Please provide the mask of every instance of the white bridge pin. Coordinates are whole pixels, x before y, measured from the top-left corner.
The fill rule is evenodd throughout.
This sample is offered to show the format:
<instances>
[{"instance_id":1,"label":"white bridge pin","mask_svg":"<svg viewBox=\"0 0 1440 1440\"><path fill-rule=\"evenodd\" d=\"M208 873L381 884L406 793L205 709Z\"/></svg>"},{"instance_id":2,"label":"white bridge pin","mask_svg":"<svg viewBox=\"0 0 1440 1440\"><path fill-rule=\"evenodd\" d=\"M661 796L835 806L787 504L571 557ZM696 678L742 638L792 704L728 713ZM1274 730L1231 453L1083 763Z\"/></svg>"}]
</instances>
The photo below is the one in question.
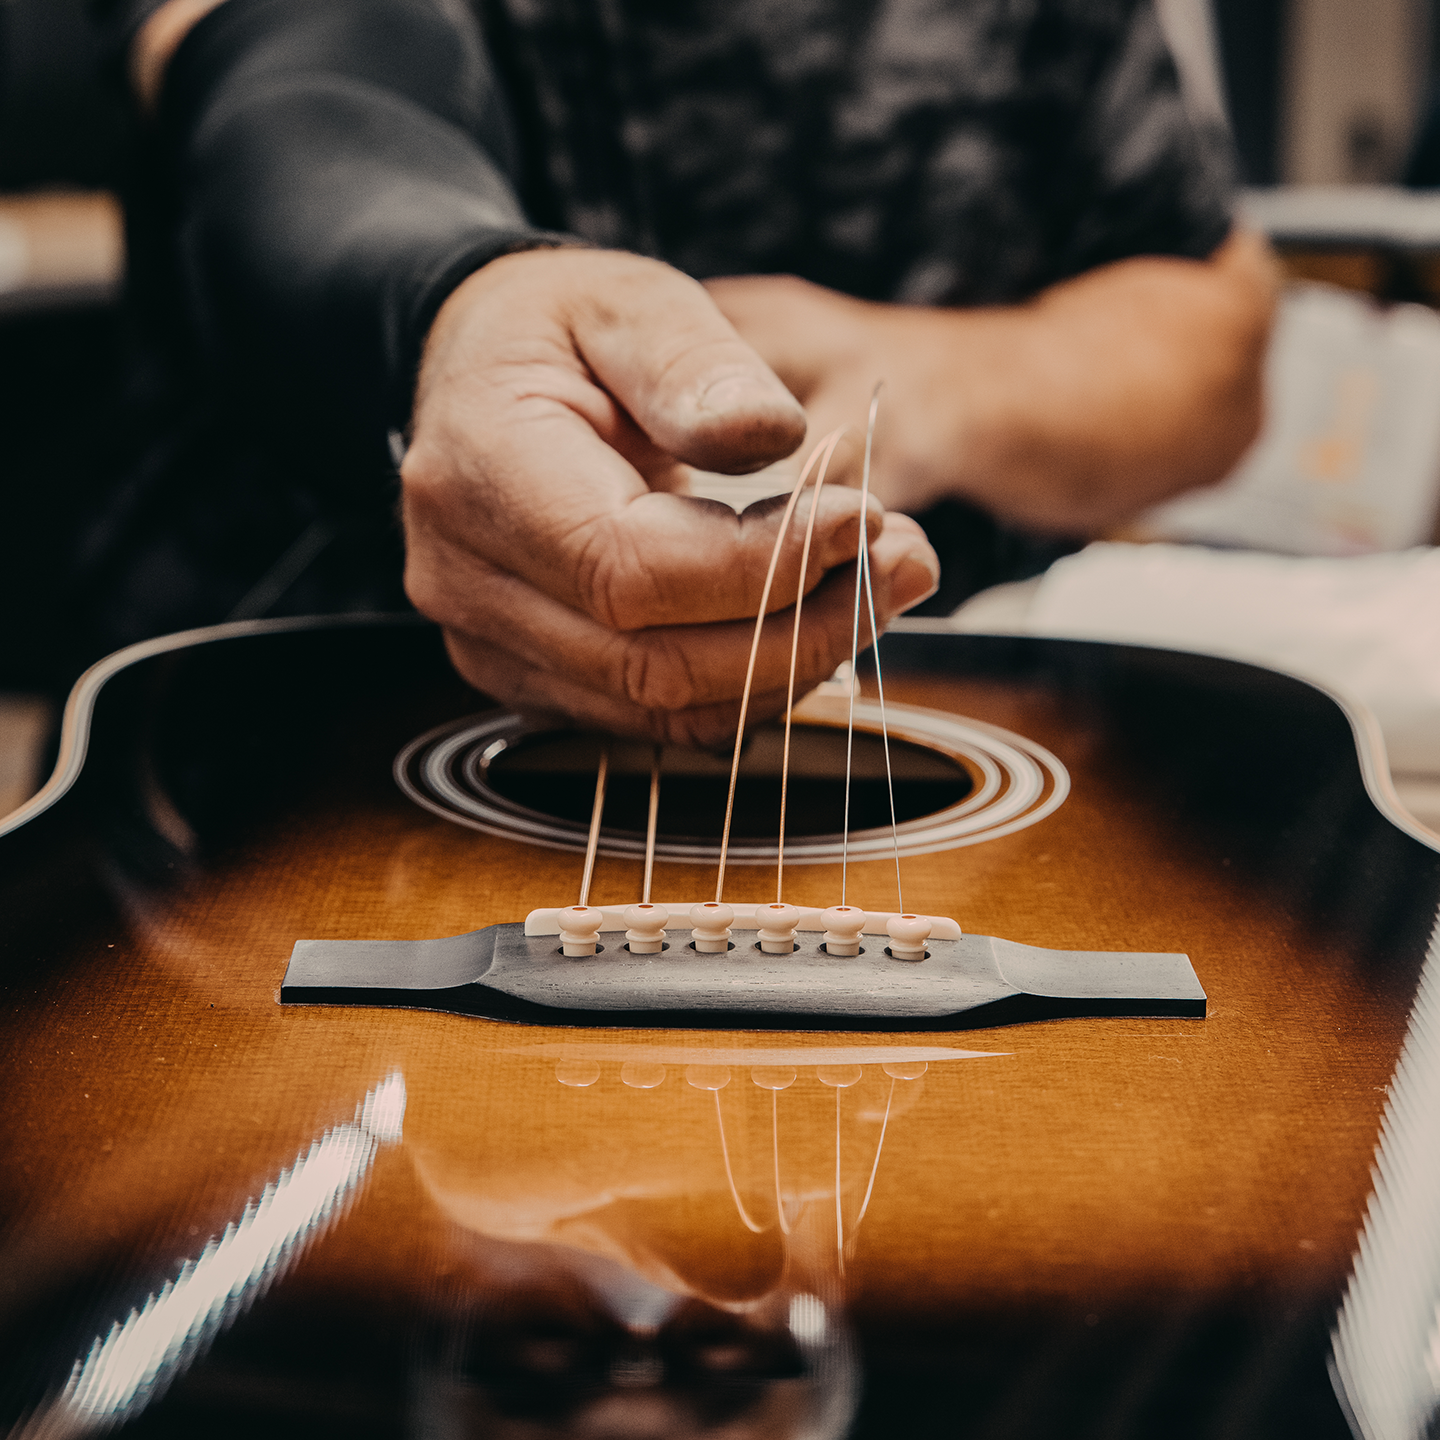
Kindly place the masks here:
<instances>
[{"instance_id":1,"label":"white bridge pin","mask_svg":"<svg viewBox=\"0 0 1440 1440\"><path fill-rule=\"evenodd\" d=\"M593 956L596 952L598 933L604 920L604 911L598 907L578 905L561 908L557 913L563 955L571 957Z\"/></svg>"},{"instance_id":2,"label":"white bridge pin","mask_svg":"<svg viewBox=\"0 0 1440 1440\"><path fill-rule=\"evenodd\" d=\"M865 910L840 904L823 910L820 918L825 930L823 943L827 954L839 956L857 956L860 950L859 938L865 922Z\"/></svg>"},{"instance_id":3,"label":"white bridge pin","mask_svg":"<svg viewBox=\"0 0 1440 1440\"><path fill-rule=\"evenodd\" d=\"M670 914L666 907L645 902L629 906L625 912L626 939L630 953L652 954L662 951L665 939L665 926Z\"/></svg>"},{"instance_id":4,"label":"white bridge pin","mask_svg":"<svg viewBox=\"0 0 1440 1440\"><path fill-rule=\"evenodd\" d=\"M930 919L912 914L891 916L887 923L887 930L891 940L889 948L892 959L911 961L923 960L926 954L925 943L933 929Z\"/></svg>"},{"instance_id":5,"label":"white bridge pin","mask_svg":"<svg viewBox=\"0 0 1440 1440\"><path fill-rule=\"evenodd\" d=\"M730 942L730 925L734 917L733 908L720 902L703 902L692 906L689 913L692 927L692 937L695 950L700 953L722 953L728 951Z\"/></svg>"},{"instance_id":6,"label":"white bridge pin","mask_svg":"<svg viewBox=\"0 0 1440 1440\"><path fill-rule=\"evenodd\" d=\"M800 917L800 911L796 906L781 902L756 907L755 918L758 923L758 938L761 950L769 954L791 954L795 947L795 933Z\"/></svg>"}]
</instances>

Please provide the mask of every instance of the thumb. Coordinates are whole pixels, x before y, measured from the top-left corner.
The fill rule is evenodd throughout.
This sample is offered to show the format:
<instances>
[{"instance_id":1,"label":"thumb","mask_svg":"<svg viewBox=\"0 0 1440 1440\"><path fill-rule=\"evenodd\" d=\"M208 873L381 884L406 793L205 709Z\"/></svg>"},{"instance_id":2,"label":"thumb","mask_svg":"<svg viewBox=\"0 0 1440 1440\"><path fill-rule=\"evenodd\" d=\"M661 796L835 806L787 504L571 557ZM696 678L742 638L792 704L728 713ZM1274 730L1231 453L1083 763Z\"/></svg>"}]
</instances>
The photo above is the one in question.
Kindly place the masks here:
<instances>
[{"instance_id":1,"label":"thumb","mask_svg":"<svg viewBox=\"0 0 1440 1440\"><path fill-rule=\"evenodd\" d=\"M630 255L592 252L586 257L596 268L570 316L575 346L602 385L621 403L654 444L666 452L700 468L728 473L747 473L790 454L804 439L807 421L801 406L755 351L744 342L698 283L661 262Z\"/></svg>"}]
</instances>

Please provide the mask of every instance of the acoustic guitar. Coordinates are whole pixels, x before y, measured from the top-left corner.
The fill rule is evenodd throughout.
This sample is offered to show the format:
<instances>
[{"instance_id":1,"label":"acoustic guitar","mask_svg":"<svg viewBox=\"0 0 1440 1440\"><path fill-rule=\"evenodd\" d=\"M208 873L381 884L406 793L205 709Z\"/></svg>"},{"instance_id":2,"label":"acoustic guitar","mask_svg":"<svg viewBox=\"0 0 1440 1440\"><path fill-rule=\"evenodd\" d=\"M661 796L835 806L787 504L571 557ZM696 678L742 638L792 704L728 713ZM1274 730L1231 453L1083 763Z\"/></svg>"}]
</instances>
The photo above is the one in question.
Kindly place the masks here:
<instances>
[{"instance_id":1,"label":"acoustic guitar","mask_svg":"<svg viewBox=\"0 0 1440 1440\"><path fill-rule=\"evenodd\" d=\"M1189 957L1204 1010L988 1011L970 1025L826 1025L824 967L803 1024L598 1013L453 1014L394 995L303 1005L280 993L298 941L432 942L574 903L599 743L501 715L452 676L436 631L410 617L347 618L230 625L136 646L91 670L71 696L54 779L0 830L5 1150L0 1238L0 1421L11 1436L503 1436L1308 1437L1425 1434L1439 1208L1425 1212L1427 1165L1428 953L1440 889L1437 847L1395 804L1367 720L1302 681L1218 659L1099 644L959 635L912 621L884 637L904 906L899 905L879 750L868 719L855 749L850 903L954 918L963 933L1047 951ZM834 904L844 736L823 693L797 724L787 896L802 908ZM666 753L654 893L687 902L709 893L727 762ZM649 750L615 749L592 903L623 907L639 897ZM727 899L740 906L772 899L776 732L762 727L744 758Z\"/></svg>"}]
</instances>

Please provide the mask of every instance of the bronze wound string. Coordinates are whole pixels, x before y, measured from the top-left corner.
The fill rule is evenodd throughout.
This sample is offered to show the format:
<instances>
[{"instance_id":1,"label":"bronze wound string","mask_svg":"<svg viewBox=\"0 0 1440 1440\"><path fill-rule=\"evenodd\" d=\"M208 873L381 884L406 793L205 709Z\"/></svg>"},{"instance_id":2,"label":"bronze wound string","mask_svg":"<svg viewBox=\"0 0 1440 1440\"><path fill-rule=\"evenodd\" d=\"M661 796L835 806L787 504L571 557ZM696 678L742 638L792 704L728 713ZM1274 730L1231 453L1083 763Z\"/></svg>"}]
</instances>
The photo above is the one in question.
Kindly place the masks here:
<instances>
[{"instance_id":1,"label":"bronze wound string","mask_svg":"<svg viewBox=\"0 0 1440 1440\"><path fill-rule=\"evenodd\" d=\"M598 845L604 806L610 751L608 742L602 750L598 766L586 853L577 908L583 909L587 906Z\"/></svg>"},{"instance_id":2,"label":"bronze wound string","mask_svg":"<svg viewBox=\"0 0 1440 1440\"><path fill-rule=\"evenodd\" d=\"M642 904L650 903L657 833L661 767L664 747L655 744L652 753L649 800L642 894Z\"/></svg>"},{"instance_id":3,"label":"bronze wound string","mask_svg":"<svg viewBox=\"0 0 1440 1440\"><path fill-rule=\"evenodd\" d=\"M823 450L833 437L827 434L811 452L794 485L779 526L767 570L750 649L737 726L717 871L716 905L722 902L738 772L743 747L745 726L760 642L774 580L784 542L788 535L798 500Z\"/></svg>"},{"instance_id":4,"label":"bronze wound string","mask_svg":"<svg viewBox=\"0 0 1440 1440\"><path fill-rule=\"evenodd\" d=\"M841 430L833 433L825 445L811 499L811 506L804 534L793 620L784 731L777 853L776 886L776 903L782 902L789 774L793 712L801 620L810 555L821 493L834 452L845 432Z\"/></svg>"}]
</instances>

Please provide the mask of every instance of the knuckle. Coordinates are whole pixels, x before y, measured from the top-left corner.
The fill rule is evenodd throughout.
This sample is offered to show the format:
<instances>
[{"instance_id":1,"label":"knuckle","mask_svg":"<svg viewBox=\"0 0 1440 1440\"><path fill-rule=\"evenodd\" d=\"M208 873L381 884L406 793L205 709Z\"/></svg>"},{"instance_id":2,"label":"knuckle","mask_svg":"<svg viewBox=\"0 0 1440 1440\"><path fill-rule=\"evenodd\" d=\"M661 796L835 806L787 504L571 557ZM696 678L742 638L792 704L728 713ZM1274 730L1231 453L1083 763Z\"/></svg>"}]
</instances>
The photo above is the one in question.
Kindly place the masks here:
<instances>
[{"instance_id":1,"label":"knuckle","mask_svg":"<svg viewBox=\"0 0 1440 1440\"><path fill-rule=\"evenodd\" d=\"M408 448L399 468L403 501L407 510L418 509L423 513L442 509L454 482L454 464L445 447L427 436L416 438Z\"/></svg>"},{"instance_id":2,"label":"knuckle","mask_svg":"<svg viewBox=\"0 0 1440 1440\"><path fill-rule=\"evenodd\" d=\"M675 712L667 712L655 717L655 734L660 743L693 749L708 749L733 736L735 716L718 706Z\"/></svg>"},{"instance_id":3,"label":"knuckle","mask_svg":"<svg viewBox=\"0 0 1440 1440\"><path fill-rule=\"evenodd\" d=\"M589 617L612 630L624 628L621 623L625 611L626 595L631 578L624 550L623 536L617 536L615 526L603 517L585 525L573 547L573 581L580 606Z\"/></svg>"},{"instance_id":4,"label":"knuckle","mask_svg":"<svg viewBox=\"0 0 1440 1440\"><path fill-rule=\"evenodd\" d=\"M630 702L645 709L667 713L686 710L696 703L698 696L698 680L688 648L665 636L646 633L632 638L626 647L623 665L622 690Z\"/></svg>"},{"instance_id":5,"label":"knuckle","mask_svg":"<svg viewBox=\"0 0 1440 1440\"><path fill-rule=\"evenodd\" d=\"M659 579L644 552L643 537L634 527L618 523L613 516L602 516L589 524L575 549L575 584L582 608L590 617L613 631L638 631L673 618L659 586Z\"/></svg>"},{"instance_id":6,"label":"knuckle","mask_svg":"<svg viewBox=\"0 0 1440 1440\"><path fill-rule=\"evenodd\" d=\"M443 623L447 616L449 608L446 591L433 566L416 563L412 560L406 563L403 578L404 591L411 604L423 615L432 620Z\"/></svg>"},{"instance_id":7,"label":"knuckle","mask_svg":"<svg viewBox=\"0 0 1440 1440\"><path fill-rule=\"evenodd\" d=\"M817 625L808 631L802 626L802 639L796 667L805 678L814 681L827 677L841 661L849 659L852 645L852 629L847 614L844 625L835 624ZM867 621L861 620L861 644L866 642Z\"/></svg>"}]
</instances>

